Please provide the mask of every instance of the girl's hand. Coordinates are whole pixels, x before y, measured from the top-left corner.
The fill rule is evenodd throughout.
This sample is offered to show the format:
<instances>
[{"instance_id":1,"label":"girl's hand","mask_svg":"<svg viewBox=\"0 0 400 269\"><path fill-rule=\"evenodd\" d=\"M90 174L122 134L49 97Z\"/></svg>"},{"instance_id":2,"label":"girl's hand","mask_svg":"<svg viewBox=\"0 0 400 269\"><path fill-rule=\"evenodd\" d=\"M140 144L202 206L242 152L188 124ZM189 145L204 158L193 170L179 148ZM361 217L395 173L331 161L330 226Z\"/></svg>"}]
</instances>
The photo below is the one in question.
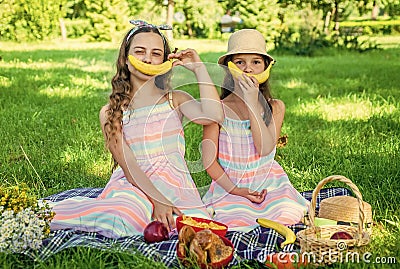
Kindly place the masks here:
<instances>
[{"instance_id":1,"label":"girl's hand","mask_svg":"<svg viewBox=\"0 0 400 269\"><path fill-rule=\"evenodd\" d=\"M168 55L168 59L176 59L178 60L173 63L173 66L176 66L181 65L190 70L194 72L200 67L204 66L197 52L193 49L185 49L187 50L180 51L176 53L172 53Z\"/></svg>"},{"instance_id":2,"label":"girl's hand","mask_svg":"<svg viewBox=\"0 0 400 269\"><path fill-rule=\"evenodd\" d=\"M167 228L169 232L175 228L176 228L175 220L174 219L173 215L174 213L179 216L183 213L176 207L164 204L157 201L153 201L154 208L153 213L153 220L157 220L163 222Z\"/></svg>"},{"instance_id":3,"label":"girl's hand","mask_svg":"<svg viewBox=\"0 0 400 269\"><path fill-rule=\"evenodd\" d=\"M243 73L242 76L238 76L238 82L239 86L243 93L243 97L246 104L252 106L256 105L258 102L259 88L259 84L257 80L253 77L250 77L245 74L247 73Z\"/></svg>"},{"instance_id":4,"label":"girl's hand","mask_svg":"<svg viewBox=\"0 0 400 269\"><path fill-rule=\"evenodd\" d=\"M267 194L267 190L265 189L264 188L261 192L253 191L248 188L243 188L235 187L230 193L234 195L242 196L242 197L246 198L252 202L258 204L263 202L264 201Z\"/></svg>"}]
</instances>

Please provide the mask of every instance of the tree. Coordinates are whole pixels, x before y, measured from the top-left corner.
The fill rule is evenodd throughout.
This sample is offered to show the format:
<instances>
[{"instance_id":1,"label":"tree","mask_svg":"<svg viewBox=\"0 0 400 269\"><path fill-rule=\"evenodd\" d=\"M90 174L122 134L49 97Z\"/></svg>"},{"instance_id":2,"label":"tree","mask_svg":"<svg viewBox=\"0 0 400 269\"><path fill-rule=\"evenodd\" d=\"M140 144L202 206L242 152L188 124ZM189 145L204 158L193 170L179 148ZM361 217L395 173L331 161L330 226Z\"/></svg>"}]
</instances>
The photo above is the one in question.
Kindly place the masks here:
<instances>
[{"instance_id":1,"label":"tree","mask_svg":"<svg viewBox=\"0 0 400 269\"><path fill-rule=\"evenodd\" d=\"M90 33L91 40L100 41L109 41L120 36L120 32L126 29L127 22L129 21L129 6L126 0L105 0L101 1L93 0L85 0L85 4L87 8L87 12L86 15L89 19L92 27L92 31Z\"/></svg>"},{"instance_id":2,"label":"tree","mask_svg":"<svg viewBox=\"0 0 400 269\"><path fill-rule=\"evenodd\" d=\"M259 30L267 39L272 37L276 35L277 31L276 26L280 24L279 18L279 14L280 8L278 1L274 0L267 0L263 1L253 0L236 0L232 1L220 1L221 5L225 8L225 11L230 10L232 14L237 13L242 20L242 24L236 28L251 28Z\"/></svg>"},{"instance_id":3,"label":"tree","mask_svg":"<svg viewBox=\"0 0 400 269\"><path fill-rule=\"evenodd\" d=\"M214 37L217 35L217 31L219 20L223 13L221 6L218 5L216 0L206 0L202 1L194 0L175 0L175 11L183 13L185 17L185 21L184 24L180 24L174 23L174 26L186 34L190 37ZM213 9L211 13L210 11L211 7Z\"/></svg>"},{"instance_id":4,"label":"tree","mask_svg":"<svg viewBox=\"0 0 400 269\"><path fill-rule=\"evenodd\" d=\"M400 0L382 0L382 2L384 6L384 11L391 17L393 17L400 16Z\"/></svg>"},{"instance_id":5,"label":"tree","mask_svg":"<svg viewBox=\"0 0 400 269\"><path fill-rule=\"evenodd\" d=\"M334 26L334 30L337 31L339 30L339 22L344 19L348 17L353 7L354 7L361 1L349 0L307 0L303 1L299 0L278 0L279 3L287 3L294 4L300 8L304 8L306 4L310 5L311 9L317 11L321 11L323 15L322 19L324 20L324 26L326 31L330 21L332 21L333 17Z\"/></svg>"},{"instance_id":6,"label":"tree","mask_svg":"<svg viewBox=\"0 0 400 269\"><path fill-rule=\"evenodd\" d=\"M49 39L60 35L59 20L60 18L64 17L65 11L63 8L67 0L48 0L36 1L14 0L0 1L0 25L3 25L0 29L0 35L2 40L26 41L33 40L40 40Z\"/></svg>"}]
</instances>

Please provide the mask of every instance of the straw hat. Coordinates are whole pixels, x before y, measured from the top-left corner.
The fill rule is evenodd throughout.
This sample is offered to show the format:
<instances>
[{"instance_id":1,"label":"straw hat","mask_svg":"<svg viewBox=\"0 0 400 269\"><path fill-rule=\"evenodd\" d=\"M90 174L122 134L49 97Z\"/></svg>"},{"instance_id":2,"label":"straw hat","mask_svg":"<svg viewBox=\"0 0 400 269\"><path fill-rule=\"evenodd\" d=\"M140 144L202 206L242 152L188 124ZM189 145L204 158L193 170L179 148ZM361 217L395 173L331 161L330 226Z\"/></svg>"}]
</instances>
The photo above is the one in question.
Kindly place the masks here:
<instances>
[{"instance_id":1,"label":"straw hat","mask_svg":"<svg viewBox=\"0 0 400 269\"><path fill-rule=\"evenodd\" d=\"M266 52L266 43L264 38L262 34L258 31L254 29L242 29L232 34L229 39L228 44L228 52L220 57L218 60L218 64L222 64L227 56L235 54L246 53L253 53L262 55L267 56L270 62L274 59Z\"/></svg>"}]
</instances>

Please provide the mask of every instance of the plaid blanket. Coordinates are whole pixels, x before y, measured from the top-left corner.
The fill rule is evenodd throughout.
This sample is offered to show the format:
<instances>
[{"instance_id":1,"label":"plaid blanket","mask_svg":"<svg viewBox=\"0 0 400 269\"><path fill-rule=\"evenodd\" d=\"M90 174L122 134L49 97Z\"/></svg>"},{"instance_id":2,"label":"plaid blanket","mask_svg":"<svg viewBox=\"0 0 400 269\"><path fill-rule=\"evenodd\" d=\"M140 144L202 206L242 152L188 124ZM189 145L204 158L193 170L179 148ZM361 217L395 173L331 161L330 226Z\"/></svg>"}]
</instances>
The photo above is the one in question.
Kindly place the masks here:
<instances>
[{"instance_id":1,"label":"plaid blanket","mask_svg":"<svg viewBox=\"0 0 400 269\"><path fill-rule=\"evenodd\" d=\"M119 251L125 251L138 252L147 257L163 263L168 267L179 267L179 262L176 255L176 251L178 240L178 236L176 233L171 236L170 240L157 243L147 244L141 235L113 239L102 236L96 233L91 233L68 230L60 230L52 233L50 237L44 240L41 248L36 251L28 251L24 253L34 259L44 260L52 255L70 247L81 246L91 247L101 249L111 249ZM285 238L272 229L262 227L258 227L247 233L230 231L229 230L226 236L232 242L235 249L233 259L228 266L233 266L244 260L255 260L262 261L268 254L281 251L288 252L299 251L299 246L296 244L290 244L281 249L278 247ZM58 201L77 196L92 197L97 197L101 192L103 188L78 188L55 194L45 198L45 200ZM352 195L351 191L345 188L340 188L336 187L322 189L318 195L317 200L317 211L321 200L329 197L345 195ZM297 224L289 227L296 233L301 230L307 227L303 224ZM310 201L312 196L312 191L307 191L301 193L306 199Z\"/></svg>"}]
</instances>

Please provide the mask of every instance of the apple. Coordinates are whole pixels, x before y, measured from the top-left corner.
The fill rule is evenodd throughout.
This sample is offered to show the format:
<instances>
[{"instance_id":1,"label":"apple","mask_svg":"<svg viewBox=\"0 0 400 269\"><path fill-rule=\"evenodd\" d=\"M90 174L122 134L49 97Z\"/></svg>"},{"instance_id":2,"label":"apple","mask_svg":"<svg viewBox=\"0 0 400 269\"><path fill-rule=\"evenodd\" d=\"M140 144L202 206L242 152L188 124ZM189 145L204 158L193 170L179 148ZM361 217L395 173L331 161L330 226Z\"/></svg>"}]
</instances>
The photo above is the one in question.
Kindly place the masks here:
<instances>
[{"instance_id":1,"label":"apple","mask_svg":"<svg viewBox=\"0 0 400 269\"><path fill-rule=\"evenodd\" d=\"M339 232L335 232L330 238L330 239L339 240L337 239L342 239L346 240L353 239L353 237L348 233L344 231L337 231Z\"/></svg>"},{"instance_id":2,"label":"apple","mask_svg":"<svg viewBox=\"0 0 400 269\"><path fill-rule=\"evenodd\" d=\"M162 222L158 221L152 221L145 227L144 232L143 231L145 241L148 243L160 242L169 239L167 227Z\"/></svg>"}]
</instances>

